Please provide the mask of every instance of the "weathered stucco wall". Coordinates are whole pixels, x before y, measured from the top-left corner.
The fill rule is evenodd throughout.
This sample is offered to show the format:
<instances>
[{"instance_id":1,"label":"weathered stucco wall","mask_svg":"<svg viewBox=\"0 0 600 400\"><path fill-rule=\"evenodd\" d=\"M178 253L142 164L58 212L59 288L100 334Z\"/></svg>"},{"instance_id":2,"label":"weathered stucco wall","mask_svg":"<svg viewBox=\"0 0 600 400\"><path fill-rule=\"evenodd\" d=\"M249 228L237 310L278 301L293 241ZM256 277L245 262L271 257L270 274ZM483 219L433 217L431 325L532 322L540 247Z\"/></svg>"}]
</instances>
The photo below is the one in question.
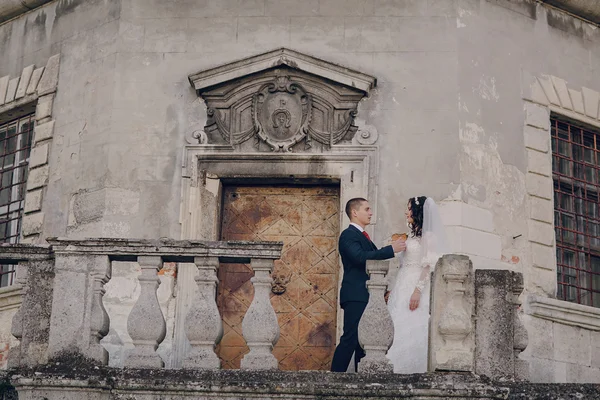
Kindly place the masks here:
<instances>
[{"instance_id":1,"label":"weathered stucco wall","mask_svg":"<svg viewBox=\"0 0 600 400\"><path fill-rule=\"evenodd\" d=\"M523 71L539 75L555 75L577 88L584 86L600 92L600 34L597 28L530 0L304 0L206 0L202 1L122 0L58 0L0 26L0 75L16 76L29 64L43 65L52 54L61 53L58 90L54 107L55 135L50 154L50 180L44 202L44 236L100 237L180 238L181 167L183 147L191 133L205 126L206 109L188 82L188 74L279 47L287 47L376 76L379 84L359 106L358 124L374 126L379 135L378 217L374 238L380 243L394 231L405 230L403 213L408 196L425 194L444 202L444 217L451 230L454 249L471 255L478 268L508 268L525 273L525 292L553 296L552 289L540 284L532 271L528 232L529 208L526 185L527 160L524 139ZM111 315L126 316L128 304L119 291L129 285L124 282L122 288L110 288L105 301ZM570 364L587 368L586 375L565 374L567 381L588 375L600 381L600 360L569 360ZM563 378L557 374L538 373L534 362L532 376L539 380ZM544 326L529 321L530 337L542 336ZM544 355L539 361L554 368L556 355ZM170 294L165 294L163 304L166 312Z\"/></svg>"}]
</instances>

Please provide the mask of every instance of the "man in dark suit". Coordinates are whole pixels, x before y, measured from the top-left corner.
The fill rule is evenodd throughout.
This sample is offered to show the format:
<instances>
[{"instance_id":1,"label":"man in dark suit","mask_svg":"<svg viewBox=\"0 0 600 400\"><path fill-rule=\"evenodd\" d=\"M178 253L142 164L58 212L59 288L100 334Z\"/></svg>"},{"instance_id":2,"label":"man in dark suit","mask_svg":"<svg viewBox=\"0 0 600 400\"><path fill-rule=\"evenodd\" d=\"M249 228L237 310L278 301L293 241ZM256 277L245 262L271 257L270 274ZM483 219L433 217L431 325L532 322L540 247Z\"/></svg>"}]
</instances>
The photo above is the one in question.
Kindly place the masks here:
<instances>
[{"instance_id":1,"label":"man in dark suit","mask_svg":"<svg viewBox=\"0 0 600 400\"><path fill-rule=\"evenodd\" d=\"M358 336L358 326L362 315L367 305L369 297L365 282L369 279L366 269L366 260L382 260L393 258L395 253L402 251L406 248L404 240L400 239L381 249L377 249L364 229L370 222L372 215L372 211L367 200L363 198L353 198L347 202L345 211L351 222L349 227L342 232L339 239L339 251L342 261L344 272L340 294L340 301L341 307L344 311L343 334L335 351L332 362L331 371L338 372L346 372L353 354L355 358L355 370L357 371L358 362L365 354L359 343Z\"/></svg>"}]
</instances>

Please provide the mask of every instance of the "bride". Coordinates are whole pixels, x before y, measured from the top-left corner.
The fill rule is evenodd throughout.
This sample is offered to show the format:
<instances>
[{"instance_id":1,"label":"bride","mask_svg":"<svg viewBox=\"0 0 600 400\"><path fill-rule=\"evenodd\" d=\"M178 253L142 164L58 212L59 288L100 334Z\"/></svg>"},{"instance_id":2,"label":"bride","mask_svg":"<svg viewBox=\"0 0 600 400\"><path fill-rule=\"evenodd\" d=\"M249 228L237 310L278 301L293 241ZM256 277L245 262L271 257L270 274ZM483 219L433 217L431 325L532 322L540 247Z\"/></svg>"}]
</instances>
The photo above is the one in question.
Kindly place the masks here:
<instances>
[{"instance_id":1,"label":"bride","mask_svg":"<svg viewBox=\"0 0 600 400\"><path fill-rule=\"evenodd\" d=\"M406 241L406 247L396 279L388 301L388 308L394 324L394 338L393 343L387 354L393 365L395 373L419 373L427 371L428 337L430 286L429 282L431 273L437 261L447 250L444 228L436 204L431 198L421 196L409 199L405 213L410 232Z\"/></svg>"}]
</instances>

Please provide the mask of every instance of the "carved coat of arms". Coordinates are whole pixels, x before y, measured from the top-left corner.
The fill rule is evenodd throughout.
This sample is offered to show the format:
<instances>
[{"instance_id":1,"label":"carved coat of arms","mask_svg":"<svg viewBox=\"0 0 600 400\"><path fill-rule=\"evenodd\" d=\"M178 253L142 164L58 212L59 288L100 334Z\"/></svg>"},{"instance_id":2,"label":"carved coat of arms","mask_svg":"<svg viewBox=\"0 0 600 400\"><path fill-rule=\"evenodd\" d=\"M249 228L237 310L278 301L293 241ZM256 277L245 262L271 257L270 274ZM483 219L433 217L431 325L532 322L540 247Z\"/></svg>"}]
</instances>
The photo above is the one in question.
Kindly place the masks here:
<instances>
[{"instance_id":1,"label":"carved coat of arms","mask_svg":"<svg viewBox=\"0 0 600 400\"><path fill-rule=\"evenodd\" d=\"M289 151L290 147L299 142L307 136L312 107L311 96L297 83L291 82L288 76L283 75L277 77L274 81L263 86L253 97L253 121L257 136L267 143L276 151Z\"/></svg>"}]
</instances>

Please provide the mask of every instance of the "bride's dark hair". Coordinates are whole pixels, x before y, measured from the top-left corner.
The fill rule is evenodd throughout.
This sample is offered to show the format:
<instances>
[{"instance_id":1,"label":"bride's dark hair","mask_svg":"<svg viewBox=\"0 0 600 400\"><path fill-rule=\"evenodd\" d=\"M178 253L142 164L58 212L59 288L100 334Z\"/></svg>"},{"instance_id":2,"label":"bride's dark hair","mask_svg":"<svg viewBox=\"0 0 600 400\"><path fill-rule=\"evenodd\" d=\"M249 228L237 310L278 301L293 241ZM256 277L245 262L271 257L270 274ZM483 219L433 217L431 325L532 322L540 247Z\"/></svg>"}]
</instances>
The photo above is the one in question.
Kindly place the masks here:
<instances>
[{"instance_id":1,"label":"bride's dark hair","mask_svg":"<svg viewBox=\"0 0 600 400\"><path fill-rule=\"evenodd\" d=\"M408 206L412 213L413 223L409 224L411 231L411 237L421 237L422 233L423 223L423 217L424 205L427 198L426 196L420 196L418 197L413 197L408 200ZM418 199L418 205L417 203L416 199Z\"/></svg>"}]
</instances>

